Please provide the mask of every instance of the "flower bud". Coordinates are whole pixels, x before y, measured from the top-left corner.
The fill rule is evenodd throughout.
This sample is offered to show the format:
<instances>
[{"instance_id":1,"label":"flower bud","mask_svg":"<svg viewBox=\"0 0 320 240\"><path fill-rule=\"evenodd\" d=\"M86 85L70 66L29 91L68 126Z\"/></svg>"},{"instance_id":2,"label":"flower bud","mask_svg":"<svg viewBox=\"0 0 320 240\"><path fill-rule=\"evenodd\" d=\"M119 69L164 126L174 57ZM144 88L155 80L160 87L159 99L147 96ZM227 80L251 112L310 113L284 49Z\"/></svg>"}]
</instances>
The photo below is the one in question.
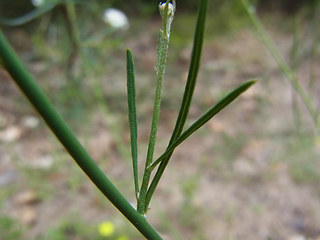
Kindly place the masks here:
<instances>
[{"instance_id":1,"label":"flower bud","mask_svg":"<svg viewBox=\"0 0 320 240\"><path fill-rule=\"evenodd\" d=\"M168 7L168 12L167 16L170 17L172 17L173 16L175 11L175 7L173 3L170 2ZM165 14L166 2L163 2L159 4L159 10L162 17L164 17Z\"/></svg>"},{"instance_id":2,"label":"flower bud","mask_svg":"<svg viewBox=\"0 0 320 240\"><path fill-rule=\"evenodd\" d=\"M173 20L176 7L176 3L175 0L172 0L172 2L173 3L167 1L165 2L161 2L159 5L159 10L162 17L163 27L163 31L165 35L165 38L168 40L170 36L170 32L171 24ZM167 2L168 2L168 6L167 3Z\"/></svg>"}]
</instances>

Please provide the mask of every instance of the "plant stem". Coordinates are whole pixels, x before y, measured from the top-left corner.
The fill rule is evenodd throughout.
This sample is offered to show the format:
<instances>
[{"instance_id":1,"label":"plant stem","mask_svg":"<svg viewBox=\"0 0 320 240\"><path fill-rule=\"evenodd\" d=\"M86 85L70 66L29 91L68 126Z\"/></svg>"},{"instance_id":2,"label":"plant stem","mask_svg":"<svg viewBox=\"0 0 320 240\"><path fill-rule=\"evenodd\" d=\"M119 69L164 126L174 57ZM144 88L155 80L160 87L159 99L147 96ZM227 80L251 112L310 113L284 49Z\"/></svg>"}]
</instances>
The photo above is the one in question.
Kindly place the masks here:
<instances>
[{"instance_id":1,"label":"plant stem","mask_svg":"<svg viewBox=\"0 0 320 240\"><path fill-rule=\"evenodd\" d=\"M140 192L139 197L138 205L137 209L139 213L144 214L145 212L145 199L148 186L151 174L151 170L150 172L147 167L150 165L153 159L155 145L157 132L158 123L160 112L161 99L162 83L165 68L164 67L166 60L164 57L159 57L159 60L163 63L162 65L159 61L158 66L158 73L156 91L155 97L153 114L151 130L150 135L148 148L146 161L144 174ZM168 41L163 41L160 36L160 45L165 43L167 47L168 45ZM165 56L167 52L167 49L163 48L164 52L165 50Z\"/></svg>"},{"instance_id":2,"label":"plant stem","mask_svg":"<svg viewBox=\"0 0 320 240\"><path fill-rule=\"evenodd\" d=\"M168 49L169 43L170 32L170 28L167 24L169 20L168 12L169 2L167 0L165 8L165 13L163 17L163 27L160 31L158 43L157 73L157 83L155 95L153 115L151 128L146 160L144 173L137 206L137 211L142 214L146 214L145 200L151 174L151 170L147 168L152 162L153 158L156 140L158 124L160 112L161 98L162 87L162 83L164 76Z\"/></svg>"},{"instance_id":3,"label":"plant stem","mask_svg":"<svg viewBox=\"0 0 320 240\"><path fill-rule=\"evenodd\" d=\"M176 122L175 127L168 145L167 150L181 134L186 121L190 106L192 98L196 83L198 73L200 65L201 54L202 50L206 16L208 0L201 0L198 15L195 33L191 59L188 76L183 98L180 109L178 117ZM147 193L146 200L146 208L147 208L151 200L153 194L162 176L172 154L170 153L161 163L151 183Z\"/></svg>"},{"instance_id":4,"label":"plant stem","mask_svg":"<svg viewBox=\"0 0 320 240\"><path fill-rule=\"evenodd\" d=\"M10 74L16 83L53 132L78 165L87 175L97 187L110 201L148 240L160 240L162 239L142 215L137 212L112 183L97 165L74 135L70 129L66 124L37 84L31 75L24 66L5 39L1 31L0 32L0 61L5 68Z\"/></svg>"},{"instance_id":5,"label":"plant stem","mask_svg":"<svg viewBox=\"0 0 320 240\"><path fill-rule=\"evenodd\" d=\"M75 5L73 2L68 1L63 5L61 6L62 10L63 17L65 18L65 22L69 37L72 47L72 51L69 56L68 58L68 62L66 71L67 73L67 77L74 80L74 76L72 74L72 69L81 49L81 44L80 33L77 25L77 21Z\"/></svg>"},{"instance_id":6,"label":"plant stem","mask_svg":"<svg viewBox=\"0 0 320 240\"><path fill-rule=\"evenodd\" d=\"M72 1L68 1L65 3L68 22L68 23L70 26L70 32L72 40L72 42L75 48L79 49L81 44L80 34L79 30L77 26L77 20L75 3L71 2Z\"/></svg>"},{"instance_id":7,"label":"plant stem","mask_svg":"<svg viewBox=\"0 0 320 240\"><path fill-rule=\"evenodd\" d=\"M76 6L74 1L68 0L62 7L64 17L66 26L69 34L70 41L72 45L73 50L68 59L67 72L67 76L71 79L75 79L75 77L72 73L73 64L78 54L83 63L83 69L82 76L86 75L94 70L95 64L94 62L90 61L89 57L87 57L83 48L85 46L83 43L77 22ZM92 86L92 90L98 104L101 110L104 115L106 124L109 129L116 144L117 149L123 158L129 158L128 150L124 146L121 136L122 129L118 119L110 114L110 110L104 98L103 90L97 79L97 77L93 77Z\"/></svg>"},{"instance_id":8,"label":"plant stem","mask_svg":"<svg viewBox=\"0 0 320 240\"><path fill-rule=\"evenodd\" d=\"M23 16L11 19L12 18L3 18L1 15L0 18L0 23L4 25L11 26L18 26L29 22L50 11L56 7L59 3L59 1L52 1L48 2L39 7L35 8L33 11L29 12L24 15Z\"/></svg>"},{"instance_id":9,"label":"plant stem","mask_svg":"<svg viewBox=\"0 0 320 240\"><path fill-rule=\"evenodd\" d=\"M315 96L316 85L315 83L316 77L316 69L318 65L317 61L317 54L319 49L320 37L320 31L318 27L316 27L318 24L320 17L319 19L320 3L318 2L317 3L314 7L315 7L314 12L313 23L312 23L315 30L315 35L312 43L311 50L311 58L310 75L309 84L308 82L309 88L309 92L312 98L313 97Z\"/></svg>"},{"instance_id":10,"label":"plant stem","mask_svg":"<svg viewBox=\"0 0 320 240\"><path fill-rule=\"evenodd\" d=\"M299 24L301 20L299 15L297 15L294 20L294 24L293 41L290 51L290 59L289 66L296 74L299 62L299 48L301 44L300 33L301 29L300 28L300 24ZM301 112L299 111L298 98L298 97L294 89L292 87L292 112L297 134L300 134L301 126Z\"/></svg>"},{"instance_id":11,"label":"plant stem","mask_svg":"<svg viewBox=\"0 0 320 240\"><path fill-rule=\"evenodd\" d=\"M313 121L318 134L320 134L320 122L318 117L318 113L312 101L299 82L296 76L293 71L289 66L284 60L275 46L271 39L266 32L266 31L260 20L259 20L254 11L254 7L249 4L247 0L241 0L249 16L256 28L262 40L266 47L278 64L280 69L287 78L292 86L300 97L302 101L306 107Z\"/></svg>"},{"instance_id":12,"label":"plant stem","mask_svg":"<svg viewBox=\"0 0 320 240\"><path fill-rule=\"evenodd\" d=\"M76 7L74 1L68 0L63 6L62 4L63 15L65 19L66 26L69 33L69 37L72 45L73 50L68 59L67 76L71 79L75 79L75 77L72 73L72 69L75 59L78 55L83 63L82 72L82 76L86 76L90 73L94 72L95 62L90 61L89 57L86 56L86 52L83 50L84 45L80 36L81 36L77 22ZM91 86L92 92L104 116L105 122L116 144L116 149L123 158L126 159L130 156L129 151L125 147L121 138L121 135L123 131L121 127L122 125L119 119L111 114L108 105L105 100L104 96L103 89L96 76L91 76L93 80Z\"/></svg>"}]
</instances>

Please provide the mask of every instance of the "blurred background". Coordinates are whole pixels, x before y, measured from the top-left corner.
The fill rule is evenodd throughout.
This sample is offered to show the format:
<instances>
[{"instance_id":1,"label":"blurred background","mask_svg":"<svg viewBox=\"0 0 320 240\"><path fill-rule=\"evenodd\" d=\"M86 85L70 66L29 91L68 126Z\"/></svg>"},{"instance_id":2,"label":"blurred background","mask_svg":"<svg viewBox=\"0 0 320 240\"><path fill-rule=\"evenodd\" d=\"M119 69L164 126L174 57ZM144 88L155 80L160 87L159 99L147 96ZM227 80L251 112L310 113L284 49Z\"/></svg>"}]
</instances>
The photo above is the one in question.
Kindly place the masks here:
<instances>
[{"instance_id":1,"label":"blurred background","mask_svg":"<svg viewBox=\"0 0 320 240\"><path fill-rule=\"evenodd\" d=\"M162 179L151 203L148 218L165 239L224 240L244 239L249 240L320 240L320 139L310 115L273 58L266 49L240 1L210 0L209 5L202 63L187 125L193 122L228 92L239 84L251 79L257 79L258 83L205 126L177 149ZM155 72L157 36L161 25L161 18L158 12L158 1L139 0L135 1L78 1L54 5L52 1L22 0L18 1L0 0L0 21L2 31L44 91L96 161L124 195L135 205L133 178L131 169L129 127L127 116L125 49L133 49L136 71L136 79L140 173L142 174L150 129L156 77ZM0 67L0 239L97 240L104 239L121 240L143 238L124 218L96 189L61 146L18 89L4 69ZM252 1L270 37L315 106L319 106L320 76L319 25L320 15L319 0ZM177 9L172 29L166 74L163 87L163 97L156 151L158 157L165 149L175 123L187 76L197 9L199 1L177 0ZM106 9L116 8L123 16L115 22L107 16Z\"/></svg>"}]
</instances>

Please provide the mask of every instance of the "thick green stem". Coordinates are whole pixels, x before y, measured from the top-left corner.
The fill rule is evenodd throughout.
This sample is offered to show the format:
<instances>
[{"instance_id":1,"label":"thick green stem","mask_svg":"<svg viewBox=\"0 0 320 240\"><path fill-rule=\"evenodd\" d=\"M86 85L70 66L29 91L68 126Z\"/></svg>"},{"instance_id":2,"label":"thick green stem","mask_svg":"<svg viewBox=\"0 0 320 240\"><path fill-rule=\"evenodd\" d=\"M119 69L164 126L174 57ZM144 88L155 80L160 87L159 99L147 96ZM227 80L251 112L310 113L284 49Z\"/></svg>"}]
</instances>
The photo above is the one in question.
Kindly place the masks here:
<instances>
[{"instance_id":1,"label":"thick green stem","mask_svg":"<svg viewBox=\"0 0 320 240\"><path fill-rule=\"evenodd\" d=\"M112 183L97 165L80 143L49 101L48 99L39 87L31 75L24 66L6 41L1 31L0 32L0 61L16 83L42 117L61 143L77 163L97 187L111 202L148 240L159 240L163 239L159 235L146 220L146 218L137 212Z\"/></svg>"}]
</instances>

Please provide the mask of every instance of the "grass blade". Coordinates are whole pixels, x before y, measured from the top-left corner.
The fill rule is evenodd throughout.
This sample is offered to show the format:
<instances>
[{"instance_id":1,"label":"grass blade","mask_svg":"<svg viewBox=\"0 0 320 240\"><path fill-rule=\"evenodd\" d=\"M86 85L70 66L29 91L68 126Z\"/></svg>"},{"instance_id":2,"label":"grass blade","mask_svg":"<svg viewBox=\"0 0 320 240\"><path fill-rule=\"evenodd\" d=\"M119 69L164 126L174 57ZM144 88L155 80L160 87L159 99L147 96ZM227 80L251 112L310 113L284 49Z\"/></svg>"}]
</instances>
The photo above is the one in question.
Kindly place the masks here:
<instances>
[{"instance_id":1,"label":"grass blade","mask_svg":"<svg viewBox=\"0 0 320 240\"><path fill-rule=\"evenodd\" d=\"M133 171L135 190L136 198L138 199L139 186L138 179L137 146L137 128L136 107L136 100L135 85L134 64L132 55L131 51L127 48L127 85L128 103L129 121L130 129L131 149L132 161Z\"/></svg>"},{"instance_id":2,"label":"grass blade","mask_svg":"<svg viewBox=\"0 0 320 240\"><path fill-rule=\"evenodd\" d=\"M189 70L188 77L181 106L180 109L173 133L169 142L168 147L179 137L182 131L187 118L193 94L195 87L200 64L201 54L202 50L204 33L205 29L205 21L207 9L208 0L201 0L198 15L195 33L190 65ZM150 202L151 198L166 167L170 158L170 153L166 159L162 161L152 181L147 194L146 203L146 209Z\"/></svg>"},{"instance_id":3,"label":"grass blade","mask_svg":"<svg viewBox=\"0 0 320 240\"><path fill-rule=\"evenodd\" d=\"M233 101L241 94L244 92L256 82L257 81L248 81L235 89L222 99L214 106L202 116L195 122L175 140L159 158L148 167L152 169L169 155L171 155L176 147L178 146L185 140L193 133L201 127L211 119L218 113Z\"/></svg>"}]
</instances>

